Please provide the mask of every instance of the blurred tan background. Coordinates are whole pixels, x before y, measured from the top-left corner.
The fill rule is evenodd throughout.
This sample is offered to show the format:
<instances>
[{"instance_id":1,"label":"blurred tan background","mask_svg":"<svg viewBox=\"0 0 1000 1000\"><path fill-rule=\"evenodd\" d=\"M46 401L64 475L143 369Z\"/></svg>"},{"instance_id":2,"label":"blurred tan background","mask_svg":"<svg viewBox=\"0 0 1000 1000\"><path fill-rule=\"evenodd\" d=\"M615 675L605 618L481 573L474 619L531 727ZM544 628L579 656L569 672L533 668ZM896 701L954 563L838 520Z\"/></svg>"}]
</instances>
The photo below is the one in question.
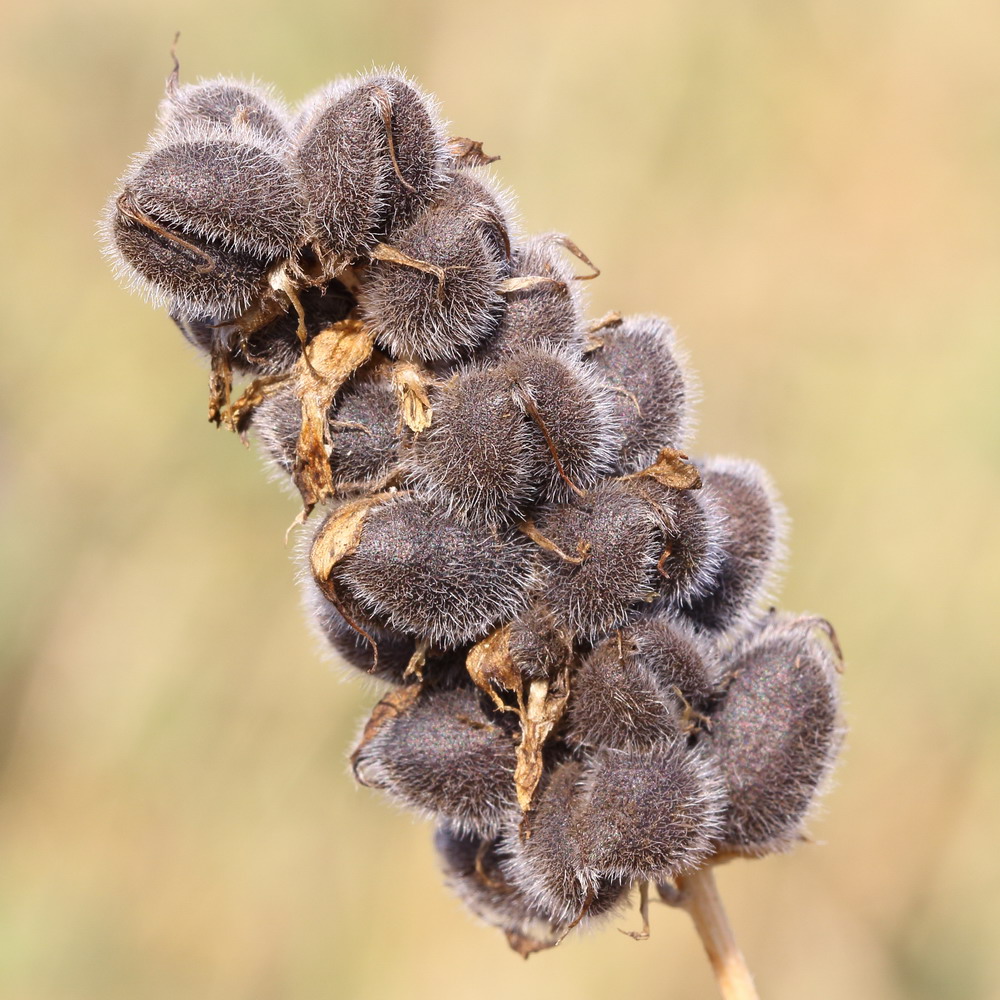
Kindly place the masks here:
<instances>
[{"instance_id":1,"label":"blurred tan background","mask_svg":"<svg viewBox=\"0 0 1000 1000\"><path fill-rule=\"evenodd\" d=\"M168 44L179 27L183 80L226 73L271 80L293 101L334 75L397 61L440 97L457 133L483 139L519 198L525 228L566 230L605 270L592 287L592 310L660 311L674 319L704 385L698 451L748 455L768 465L795 520L783 605L830 616L846 649L850 744L834 790L812 828L818 845L720 871L719 882L764 998L1000 998L998 647L1000 508L1000 286L1000 8L985 3L864 0L505 3L246 2L223 10L203 2L139 5L116 0L17 2L0 13L3 203L0 408L0 629L0 995L17 1000L208 998L579 1000L714 997L706 962L684 914L655 907L652 940L638 944L609 927L522 962L495 932L474 923L440 885L426 826L351 783L344 756L374 694L354 676L324 663L303 622L283 533L297 508L235 439L205 424L205 370L167 318L116 286L93 241L94 221L129 155L143 145L169 67Z\"/></svg>"}]
</instances>

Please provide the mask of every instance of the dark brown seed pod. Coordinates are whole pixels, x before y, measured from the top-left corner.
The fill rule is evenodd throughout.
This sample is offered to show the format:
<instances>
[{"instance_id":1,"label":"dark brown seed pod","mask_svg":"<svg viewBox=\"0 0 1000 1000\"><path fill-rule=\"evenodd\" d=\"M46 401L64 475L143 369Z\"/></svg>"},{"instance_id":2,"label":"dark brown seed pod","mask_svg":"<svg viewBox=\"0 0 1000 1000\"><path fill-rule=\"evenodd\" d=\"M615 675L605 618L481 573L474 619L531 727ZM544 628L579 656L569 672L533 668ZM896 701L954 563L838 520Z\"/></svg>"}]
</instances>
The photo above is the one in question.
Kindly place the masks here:
<instances>
[{"instance_id":1,"label":"dark brown seed pod","mask_svg":"<svg viewBox=\"0 0 1000 1000\"><path fill-rule=\"evenodd\" d=\"M413 84L398 75L377 73L365 78L339 81L308 100L299 115L295 160L320 245L325 252L348 261L365 255L393 228L408 223L444 183L448 157L436 108Z\"/></svg>"},{"instance_id":2,"label":"dark brown seed pod","mask_svg":"<svg viewBox=\"0 0 1000 1000\"><path fill-rule=\"evenodd\" d=\"M467 170L454 172L448 185L412 224L394 231L390 246L376 249L358 300L363 316L375 334L378 346L393 357L429 361L458 358L482 341L492 332L504 304L497 287L510 271L506 248L509 223L497 197Z\"/></svg>"},{"instance_id":3,"label":"dark brown seed pod","mask_svg":"<svg viewBox=\"0 0 1000 1000\"><path fill-rule=\"evenodd\" d=\"M546 605L539 601L534 601L511 623L508 641L508 652L515 667L523 677L529 680L554 679L572 664L574 655L573 636Z\"/></svg>"},{"instance_id":4,"label":"dark brown seed pod","mask_svg":"<svg viewBox=\"0 0 1000 1000\"><path fill-rule=\"evenodd\" d=\"M385 721L359 748L353 757L355 773L363 784L382 789L407 806L447 820L455 829L488 837L497 833L517 810L513 773L515 765L515 742L507 728L503 728L493 712L484 710L478 691L468 688L423 691L410 706Z\"/></svg>"},{"instance_id":5,"label":"dark brown seed pod","mask_svg":"<svg viewBox=\"0 0 1000 1000\"><path fill-rule=\"evenodd\" d=\"M486 524L499 524L511 521L532 497L532 439L520 408L514 403L509 380L496 371L473 368L452 376L432 393L433 419L430 429L416 438L408 454L406 468L416 491L438 506L460 516Z\"/></svg>"},{"instance_id":6,"label":"dark brown seed pod","mask_svg":"<svg viewBox=\"0 0 1000 1000\"><path fill-rule=\"evenodd\" d=\"M638 606L652 596L657 555L657 526L647 506L630 494L617 481L607 481L574 502L551 507L537 518L537 535L547 543L539 548L541 571L539 592L557 620L576 634L596 639L628 624L636 615Z\"/></svg>"},{"instance_id":7,"label":"dark brown seed pod","mask_svg":"<svg viewBox=\"0 0 1000 1000\"><path fill-rule=\"evenodd\" d=\"M582 779L586 799L583 851L588 869L623 880L661 881L697 867L712 851L726 803L725 789L714 763L700 750L689 748L684 738L662 743L649 752L623 752L611 749L600 750L585 764Z\"/></svg>"},{"instance_id":8,"label":"dark brown seed pod","mask_svg":"<svg viewBox=\"0 0 1000 1000\"><path fill-rule=\"evenodd\" d=\"M523 837L515 830L508 833L501 846L506 857L503 866L507 879L535 905L553 914L559 922L571 922L580 917L597 895L599 884L598 873L587 866L582 847L587 841L586 820L581 786L583 764L569 760L552 770L545 785L535 800L535 806L530 818L530 836Z\"/></svg>"},{"instance_id":9,"label":"dark brown seed pod","mask_svg":"<svg viewBox=\"0 0 1000 1000\"><path fill-rule=\"evenodd\" d=\"M223 132L207 123L169 131L167 138L154 137L149 151L137 159L108 208L104 225L105 243L123 274L142 286L155 300L170 301L175 312L182 317L213 316L232 319L266 291L266 273L277 262L289 256L302 239L303 214L295 179L284 162L282 151L243 124Z\"/></svg>"},{"instance_id":10,"label":"dark brown seed pod","mask_svg":"<svg viewBox=\"0 0 1000 1000\"><path fill-rule=\"evenodd\" d=\"M383 482L397 462L400 442L399 401L387 380L371 377L361 377L352 381L335 400L327 413L331 441L330 466L335 486L343 493ZM301 401L289 385L281 389L263 401L254 413L253 426L266 453L284 473L292 474L302 420Z\"/></svg>"},{"instance_id":11,"label":"dark brown seed pod","mask_svg":"<svg viewBox=\"0 0 1000 1000\"><path fill-rule=\"evenodd\" d=\"M495 333L482 347L484 355L495 357L538 349L559 351L578 359L582 354L585 337L581 283L575 276L573 267L566 258L564 249L565 239L558 234L549 233L530 237L514 251L510 288L503 293L506 305Z\"/></svg>"},{"instance_id":12,"label":"dark brown seed pod","mask_svg":"<svg viewBox=\"0 0 1000 1000\"><path fill-rule=\"evenodd\" d=\"M541 498L550 501L568 500L597 484L611 466L617 433L610 390L584 364L569 357L538 350L522 352L506 361L500 369L512 384L515 398L528 419L533 439L534 478Z\"/></svg>"},{"instance_id":13,"label":"dark brown seed pod","mask_svg":"<svg viewBox=\"0 0 1000 1000\"><path fill-rule=\"evenodd\" d=\"M647 667L636 651L628 631L603 641L585 658L573 677L572 692L567 713L565 740L574 747L598 749L604 747L619 750L648 750L659 743L678 734L681 728L681 712L675 696L659 676Z\"/></svg>"},{"instance_id":14,"label":"dark brown seed pod","mask_svg":"<svg viewBox=\"0 0 1000 1000\"><path fill-rule=\"evenodd\" d=\"M688 433L690 396L689 379L680 358L673 331L665 320L652 316L627 317L621 324L604 327L593 336L594 348L590 355L595 368L615 391L615 410L619 432L615 471L620 474L636 472L653 464L664 446L683 450Z\"/></svg>"},{"instance_id":15,"label":"dark brown seed pod","mask_svg":"<svg viewBox=\"0 0 1000 1000\"><path fill-rule=\"evenodd\" d=\"M464 524L420 500L404 495L380 505L368 515L357 549L338 566L337 579L370 612L396 630L423 637L440 646L456 646L483 638L497 623L511 619L523 608L532 576L531 554L523 537L514 532L494 532Z\"/></svg>"},{"instance_id":16,"label":"dark brown seed pod","mask_svg":"<svg viewBox=\"0 0 1000 1000\"><path fill-rule=\"evenodd\" d=\"M705 498L714 505L722 519L719 542L719 558L715 572L700 596L678 605L678 611L700 629L713 634L722 634L732 631L752 617L767 595L774 571L783 556L785 529L785 515L770 479L758 464L744 460L715 458L700 464Z\"/></svg>"},{"instance_id":17,"label":"dark brown seed pod","mask_svg":"<svg viewBox=\"0 0 1000 1000\"><path fill-rule=\"evenodd\" d=\"M505 933L510 947L525 958L534 952L557 945L569 930L571 922L552 913L509 882L503 870L510 860L500 841L483 839L474 835L462 835L441 826L435 836L435 845L449 886L476 916ZM594 896L581 923L611 913L627 894L627 887L609 880L599 880Z\"/></svg>"},{"instance_id":18,"label":"dark brown seed pod","mask_svg":"<svg viewBox=\"0 0 1000 1000\"><path fill-rule=\"evenodd\" d=\"M696 632L689 624L676 617L659 616L641 620L626 632L626 639L634 648L637 661L654 675L663 686L683 703L698 712L706 711L718 694L721 677L721 668L716 647Z\"/></svg>"},{"instance_id":19,"label":"dark brown seed pod","mask_svg":"<svg viewBox=\"0 0 1000 1000\"><path fill-rule=\"evenodd\" d=\"M159 119L164 129L185 128L193 122L209 123L222 129L244 125L272 142L285 143L289 142L289 124L287 111L270 87L220 76L210 80L169 88L159 110Z\"/></svg>"},{"instance_id":20,"label":"dark brown seed pod","mask_svg":"<svg viewBox=\"0 0 1000 1000\"><path fill-rule=\"evenodd\" d=\"M831 768L842 739L836 676L838 664L828 645L815 634L819 619L769 615L726 657L728 688L723 705L714 713L707 744L719 764L728 790L729 803L719 841L722 849L750 855L760 855L789 848L800 834L802 823Z\"/></svg>"}]
</instances>

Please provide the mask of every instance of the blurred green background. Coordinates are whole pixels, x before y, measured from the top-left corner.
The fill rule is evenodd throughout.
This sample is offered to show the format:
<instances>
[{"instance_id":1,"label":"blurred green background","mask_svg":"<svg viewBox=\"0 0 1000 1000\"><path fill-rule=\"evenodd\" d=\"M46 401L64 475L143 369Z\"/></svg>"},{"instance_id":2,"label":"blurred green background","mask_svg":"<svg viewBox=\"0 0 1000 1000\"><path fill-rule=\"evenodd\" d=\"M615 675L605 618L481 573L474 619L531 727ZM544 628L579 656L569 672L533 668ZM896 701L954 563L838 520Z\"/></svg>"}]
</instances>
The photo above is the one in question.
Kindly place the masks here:
<instances>
[{"instance_id":1,"label":"blurred green background","mask_svg":"<svg viewBox=\"0 0 1000 1000\"><path fill-rule=\"evenodd\" d=\"M167 318L116 286L94 243L94 222L130 154L142 147L163 87L172 32L181 29L182 79L225 73L271 80L293 101L333 76L395 61L439 96L455 130L502 154L500 177L518 193L525 228L566 230L605 271L591 287L593 310L657 311L673 318L703 383L698 452L748 455L767 465L795 521L783 605L831 617L845 646L850 741L835 789L811 827L817 842L784 857L726 866L718 880L763 995L770 999L1000 997L997 600L1000 595L1000 417L997 406L1000 302L1000 8L992 4L881 0L619 2L242 3L13 2L0 13L3 208L0 407L0 623L0 995L18 1000L205 998L589 998L715 996L706 961L684 914L655 907L652 940L637 944L609 926L523 963L495 932L474 923L440 885L426 826L351 783L344 758L374 690L323 660L303 621L284 531L298 507L232 437L205 424L205 370Z\"/></svg>"}]
</instances>

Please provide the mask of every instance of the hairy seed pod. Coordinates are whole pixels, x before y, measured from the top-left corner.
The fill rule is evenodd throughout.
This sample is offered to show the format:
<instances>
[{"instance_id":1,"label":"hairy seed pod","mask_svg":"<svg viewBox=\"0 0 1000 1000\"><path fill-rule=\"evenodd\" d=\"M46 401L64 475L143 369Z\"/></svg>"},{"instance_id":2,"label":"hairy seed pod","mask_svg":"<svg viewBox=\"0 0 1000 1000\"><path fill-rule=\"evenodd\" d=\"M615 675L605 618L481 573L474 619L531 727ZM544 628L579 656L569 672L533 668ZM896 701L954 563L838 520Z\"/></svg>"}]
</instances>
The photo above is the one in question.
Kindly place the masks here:
<instances>
[{"instance_id":1,"label":"hairy seed pod","mask_svg":"<svg viewBox=\"0 0 1000 1000\"><path fill-rule=\"evenodd\" d=\"M688 430L688 409L690 393L684 368L679 360L673 330L665 320L651 316L627 317L620 325L601 329L595 336L598 345L590 356L597 370L615 391L615 411L620 432L615 470L619 474L632 473L652 465L663 447L683 449Z\"/></svg>"},{"instance_id":2,"label":"hairy seed pod","mask_svg":"<svg viewBox=\"0 0 1000 1000\"><path fill-rule=\"evenodd\" d=\"M496 841L486 840L476 835L460 834L442 825L435 834L435 846L445 875L446 883L476 916L505 933L512 948L526 955L558 943L561 936L561 925L554 915L529 900L526 895L507 881L502 870L503 856L499 851Z\"/></svg>"},{"instance_id":3,"label":"hairy seed pod","mask_svg":"<svg viewBox=\"0 0 1000 1000\"><path fill-rule=\"evenodd\" d=\"M502 841L486 840L474 835L463 835L441 826L435 834L435 846L445 874L446 882L472 912L487 923L502 930L512 948L524 957L559 943L569 928L569 921L552 913L509 882L503 869L511 863ZM600 878L582 923L611 913L627 894L627 885Z\"/></svg>"},{"instance_id":4,"label":"hairy seed pod","mask_svg":"<svg viewBox=\"0 0 1000 1000\"><path fill-rule=\"evenodd\" d=\"M381 73L359 80L339 80L308 100L299 117L295 159L319 240L326 251L350 260L363 256L394 227L408 223L444 182L447 159L441 126L431 101L402 77Z\"/></svg>"},{"instance_id":5,"label":"hairy seed pod","mask_svg":"<svg viewBox=\"0 0 1000 1000\"><path fill-rule=\"evenodd\" d=\"M393 232L391 247L372 261L358 299L364 318L376 336L377 345L392 356L430 361L456 359L490 334L504 305L497 288L510 269L506 249L508 222L496 197L477 179L465 170L453 173L449 183L432 204L409 225Z\"/></svg>"},{"instance_id":6,"label":"hairy seed pod","mask_svg":"<svg viewBox=\"0 0 1000 1000\"><path fill-rule=\"evenodd\" d=\"M611 394L605 385L581 362L539 350L520 352L506 362L501 369L511 381L516 398L529 419L534 445L534 479L543 498L552 501L567 500L598 483L611 465L617 431Z\"/></svg>"},{"instance_id":7,"label":"hairy seed pod","mask_svg":"<svg viewBox=\"0 0 1000 1000\"><path fill-rule=\"evenodd\" d=\"M716 634L730 632L749 619L765 597L773 571L783 552L785 528L785 516L770 479L760 466L750 461L730 459L711 459L700 466L703 480L703 491L722 517L719 547L719 561L713 577L701 595L690 600L687 607L680 605L678 610L701 630Z\"/></svg>"},{"instance_id":8,"label":"hairy seed pod","mask_svg":"<svg viewBox=\"0 0 1000 1000\"><path fill-rule=\"evenodd\" d=\"M344 492L382 482L397 462L400 443L400 421L398 399L386 380L363 376L352 381L334 401L328 412L328 426L332 443L330 461L334 484ZM253 426L265 451L282 471L292 474L302 418L301 403L292 387L288 385L263 401L254 413Z\"/></svg>"},{"instance_id":9,"label":"hairy seed pod","mask_svg":"<svg viewBox=\"0 0 1000 1000\"><path fill-rule=\"evenodd\" d=\"M511 532L493 532L464 524L420 500L405 495L374 508L368 516L357 549L338 566L337 577L369 612L384 618L391 628L426 638L438 646L453 646L483 638L497 623L514 617L523 607L532 575L532 562L523 537Z\"/></svg>"},{"instance_id":10,"label":"hairy seed pod","mask_svg":"<svg viewBox=\"0 0 1000 1000\"><path fill-rule=\"evenodd\" d=\"M530 819L530 835L522 838L517 831L510 832L503 842L504 853L509 855L503 865L506 878L530 899L533 904L551 912L559 922L576 920L596 896L599 883L598 874L586 866L581 845L586 843L587 835L580 784L583 774L583 764L569 761L554 768L536 799Z\"/></svg>"},{"instance_id":11,"label":"hairy seed pod","mask_svg":"<svg viewBox=\"0 0 1000 1000\"><path fill-rule=\"evenodd\" d=\"M139 158L122 180L120 192L110 201L104 224L106 245L125 274L144 285L154 298L170 300L176 313L184 317L217 315L225 319L234 317L264 290L266 272L273 264L289 255L301 241L303 218L296 181L283 161L282 151L243 124L224 131L205 123L169 132L169 142L155 138L149 151Z\"/></svg>"},{"instance_id":12,"label":"hairy seed pod","mask_svg":"<svg viewBox=\"0 0 1000 1000\"><path fill-rule=\"evenodd\" d=\"M532 680L552 679L572 664L574 652L572 636L546 605L539 601L534 601L511 624L508 642L508 650L512 661L523 677Z\"/></svg>"},{"instance_id":13,"label":"hairy seed pod","mask_svg":"<svg viewBox=\"0 0 1000 1000\"><path fill-rule=\"evenodd\" d=\"M723 783L709 758L680 738L661 744L649 752L625 752L609 749L599 750L585 766L582 782L586 794L584 855L588 869L623 880L663 880L696 867L707 857L721 828L721 819L726 802Z\"/></svg>"},{"instance_id":14,"label":"hairy seed pod","mask_svg":"<svg viewBox=\"0 0 1000 1000\"><path fill-rule=\"evenodd\" d=\"M493 715L483 710L479 691L469 688L423 691L413 704L384 722L370 739L365 741L354 758L356 774L365 785L381 788L405 805L444 818L461 832L474 832L486 837L494 835L517 809L513 775L515 764L515 740Z\"/></svg>"},{"instance_id":15,"label":"hairy seed pod","mask_svg":"<svg viewBox=\"0 0 1000 1000\"><path fill-rule=\"evenodd\" d=\"M509 381L496 371L473 368L454 375L432 393L433 419L430 429L417 437L408 455L407 470L417 491L439 506L462 517L486 524L500 524L511 520L531 497L531 436L520 409L513 400Z\"/></svg>"},{"instance_id":16,"label":"hairy seed pod","mask_svg":"<svg viewBox=\"0 0 1000 1000\"><path fill-rule=\"evenodd\" d=\"M659 616L641 620L624 634L634 648L637 661L654 675L663 686L698 711L705 711L716 697L721 677L721 668L715 647L705 640L689 625L680 618Z\"/></svg>"},{"instance_id":17,"label":"hairy seed pod","mask_svg":"<svg viewBox=\"0 0 1000 1000\"><path fill-rule=\"evenodd\" d=\"M829 769L841 742L835 662L826 643L815 636L816 619L768 616L726 658L729 687L721 707L714 714L708 744L720 766L728 791L729 805L720 839L723 848L752 856L790 848Z\"/></svg>"},{"instance_id":18,"label":"hairy seed pod","mask_svg":"<svg viewBox=\"0 0 1000 1000\"><path fill-rule=\"evenodd\" d=\"M515 250L511 277L547 279L530 286L505 292L506 307L494 335L483 347L483 352L491 358L529 350L545 349L563 352L568 356L579 357L583 351L584 333L581 283L575 279L573 269L564 256L562 238L556 234L544 234L531 237Z\"/></svg>"},{"instance_id":19,"label":"hairy seed pod","mask_svg":"<svg viewBox=\"0 0 1000 1000\"><path fill-rule=\"evenodd\" d=\"M620 633L599 644L583 661L573 678L565 734L566 741L574 747L643 751L680 732L680 712L674 696L658 675L648 668L625 633Z\"/></svg>"},{"instance_id":20,"label":"hairy seed pod","mask_svg":"<svg viewBox=\"0 0 1000 1000\"><path fill-rule=\"evenodd\" d=\"M412 636L401 636L379 627L370 621L356 608L349 608L348 612L356 623L353 627L310 577L305 586L304 598L310 621L319 637L347 663L378 680L399 684L416 651L416 642ZM360 626L376 642L378 649L377 659L372 642L354 626ZM435 676L442 671L434 669Z\"/></svg>"},{"instance_id":21,"label":"hairy seed pod","mask_svg":"<svg viewBox=\"0 0 1000 1000\"><path fill-rule=\"evenodd\" d=\"M615 481L606 481L583 498L548 509L537 519L536 527L548 545L539 549L541 568L540 594L558 620L576 633L589 638L598 638L626 625L635 616L637 604L651 597L657 555L656 524L647 507Z\"/></svg>"},{"instance_id":22,"label":"hairy seed pod","mask_svg":"<svg viewBox=\"0 0 1000 1000\"><path fill-rule=\"evenodd\" d=\"M159 108L159 120L167 131L186 127L192 123L209 123L222 129L244 125L274 143L287 143L289 139L287 111L269 87L225 77L170 88Z\"/></svg>"}]
</instances>

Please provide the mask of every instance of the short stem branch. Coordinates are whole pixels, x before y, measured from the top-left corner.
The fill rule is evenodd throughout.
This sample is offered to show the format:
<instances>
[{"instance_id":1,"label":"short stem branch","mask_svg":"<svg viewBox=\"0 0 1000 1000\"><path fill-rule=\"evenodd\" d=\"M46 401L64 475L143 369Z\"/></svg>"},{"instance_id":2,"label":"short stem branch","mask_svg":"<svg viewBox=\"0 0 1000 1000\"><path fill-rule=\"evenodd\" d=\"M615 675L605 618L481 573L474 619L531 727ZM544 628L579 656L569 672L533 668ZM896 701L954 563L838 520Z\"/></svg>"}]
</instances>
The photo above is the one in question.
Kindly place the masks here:
<instances>
[{"instance_id":1,"label":"short stem branch","mask_svg":"<svg viewBox=\"0 0 1000 1000\"><path fill-rule=\"evenodd\" d=\"M716 887L712 867L707 867L676 879L681 895L681 904L691 917L713 968L722 997L726 1000L758 1000L758 996L744 958L737 945Z\"/></svg>"}]
</instances>

